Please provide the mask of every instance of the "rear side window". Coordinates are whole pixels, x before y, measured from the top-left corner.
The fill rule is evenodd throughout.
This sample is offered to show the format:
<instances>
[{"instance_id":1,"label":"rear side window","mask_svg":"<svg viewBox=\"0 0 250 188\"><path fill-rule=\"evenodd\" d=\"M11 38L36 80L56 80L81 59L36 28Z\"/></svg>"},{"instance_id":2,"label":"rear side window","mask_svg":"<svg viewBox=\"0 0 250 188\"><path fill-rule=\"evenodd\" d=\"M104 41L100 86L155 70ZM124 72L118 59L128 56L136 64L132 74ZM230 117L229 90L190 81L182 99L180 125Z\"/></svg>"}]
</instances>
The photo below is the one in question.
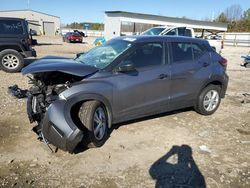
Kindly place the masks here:
<instances>
[{"instance_id":1,"label":"rear side window","mask_svg":"<svg viewBox=\"0 0 250 188\"><path fill-rule=\"evenodd\" d=\"M201 45L194 43L192 43L193 55L195 60L199 58L203 55L205 51L204 47L201 46Z\"/></svg>"},{"instance_id":2,"label":"rear side window","mask_svg":"<svg viewBox=\"0 0 250 188\"><path fill-rule=\"evenodd\" d=\"M19 35L24 33L24 32L23 28L22 23L21 21L9 20L0 20L0 34L4 34Z\"/></svg>"},{"instance_id":3,"label":"rear side window","mask_svg":"<svg viewBox=\"0 0 250 188\"><path fill-rule=\"evenodd\" d=\"M192 37L192 34L190 29L185 29L185 33L184 36Z\"/></svg>"},{"instance_id":4,"label":"rear side window","mask_svg":"<svg viewBox=\"0 0 250 188\"><path fill-rule=\"evenodd\" d=\"M178 36L185 36L185 32L186 28L178 28Z\"/></svg>"},{"instance_id":5,"label":"rear side window","mask_svg":"<svg viewBox=\"0 0 250 188\"><path fill-rule=\"evenodd\" d=\"M163 44L161 43L148 43L141 46L140 46L121 64L125 65L127 63L132 64L137 68L151 66L159 65L163 64Z\"/></svg>"},{"instance_id":6,"label":"rear side window","mask_svg":"<svg viewBox=\"0 0 250 188\"><path fill-rule=\"evenodd\" d=\"M172 54L173 62L176 63L184 63L188 61L192 61L193 60L192 51L192 47L191 43L181 42L172 42L171 44L172 50Z\"/></svg>"}]
</instances>

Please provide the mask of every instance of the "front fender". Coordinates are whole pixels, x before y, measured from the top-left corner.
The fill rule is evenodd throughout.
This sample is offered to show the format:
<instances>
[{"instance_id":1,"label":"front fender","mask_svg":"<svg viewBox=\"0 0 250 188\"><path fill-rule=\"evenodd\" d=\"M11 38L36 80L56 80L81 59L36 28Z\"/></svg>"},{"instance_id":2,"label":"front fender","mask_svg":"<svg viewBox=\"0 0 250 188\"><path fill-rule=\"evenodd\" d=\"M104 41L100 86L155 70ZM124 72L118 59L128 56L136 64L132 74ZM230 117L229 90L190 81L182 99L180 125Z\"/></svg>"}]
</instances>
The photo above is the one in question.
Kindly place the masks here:
<instances>
[{"instance_id":1,"label":"front fender","mask_svg":"<svg viewBox=\"0 0 250 188\"><path fill-rule=\"evenodd\" d=\"M67 105L69 105L69 110L74 105L82 101L93 100L97 100L103 103L106 107L108 112L109 120L109 127L111 127L113 118L113 114L114 114L112 109L113 97L113 89L112 85L107 82L98 81L96 80L91 80L93 81L88 81L82 82L79 84L75 85L61 93L60 95L67 100Z\"/></svg>"},{"instance_id":2,"label":"front fender","mask_svg":"<svg viewBox=\"0 0 250 188\"><path fill-rule=\"evenodd\" d=\"M112 125L113 116L112 115L113 113L110 101L105 97L101 95L93 93L89 93L81 92L74 95L67 99L67 104L66 108L70 111L73 106L74 105L80 102L85 101L91 100L95 100L99 101L103 103L107 109L109 124L108 123L109 129ZM70 118L72 117L67 117Z\"/></svg>"}]
</instances>

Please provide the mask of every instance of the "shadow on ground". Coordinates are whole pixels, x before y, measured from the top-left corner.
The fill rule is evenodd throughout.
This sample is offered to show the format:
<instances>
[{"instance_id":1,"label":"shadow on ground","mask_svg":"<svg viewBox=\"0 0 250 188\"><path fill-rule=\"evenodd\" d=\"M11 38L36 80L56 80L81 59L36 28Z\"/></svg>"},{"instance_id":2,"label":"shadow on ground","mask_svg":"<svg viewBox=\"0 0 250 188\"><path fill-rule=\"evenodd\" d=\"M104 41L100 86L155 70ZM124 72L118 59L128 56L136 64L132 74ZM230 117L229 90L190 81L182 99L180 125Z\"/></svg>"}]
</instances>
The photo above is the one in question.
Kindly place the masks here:
<instances>
[{"instance_id":1,"label":"shadow on ground","mask_svg":"<svg viewBox=\"0 0 250 188\"><path fill-rule=\"evenodd\" d=\"M118 129L123 126L139 122L148 120L156 118L160 118L166 116L172 115L184 112L192 111L194 110L193 107L187 107L187 108L171 111L158 114L146 116L141 118L136 118L138 119L131 120L116 124L112 125L111 132L115 129Z\"/></svg>"},{"instance_id":2,"label":"shadow on ground","mask_svg":"<svg viewBox=\"0 0 250 188\"><path fill-rule=\"evenodd\" d=\"M179 146L174 146L163 156L155 162L152 165L149 170L149 173L156 182L155 188L159 188L162 187L166 188L179 187L205 188L206 186L205 180L203 176L195 162L192 156L192 150L190 146L186 145Z\"/></svg>"},{"instance_id":3,"label":"shadow on ground","mask_svg":"<svg viewBox=\"0 0 250 188\"><path fill-rule=\"evenodd\" d=\"M61 46L63 44L55 43L39 43L34 46L45 46L56 45L60 45Z\"/></svg>"},{"instance_id":4,"label":"shadow on ground","mask_svg":"<svg viewBox=\"0 0 250 188\"><path fill-rule=\"evenodd\" d=\"M24 67L25 67L37 60L38 60L40 59L32 58L26 58L28 59L24 59Z\"/></svg>"}]
</instances>

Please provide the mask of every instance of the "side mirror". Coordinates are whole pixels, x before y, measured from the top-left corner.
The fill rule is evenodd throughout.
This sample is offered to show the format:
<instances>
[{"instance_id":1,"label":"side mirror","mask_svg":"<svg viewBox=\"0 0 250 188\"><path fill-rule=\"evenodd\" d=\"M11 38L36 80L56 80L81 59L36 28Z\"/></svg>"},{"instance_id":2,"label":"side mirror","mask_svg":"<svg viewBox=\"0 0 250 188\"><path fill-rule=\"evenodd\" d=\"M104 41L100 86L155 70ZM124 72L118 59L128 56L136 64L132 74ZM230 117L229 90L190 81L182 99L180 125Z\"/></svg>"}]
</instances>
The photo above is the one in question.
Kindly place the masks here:
<instances>
[{"instance_id":1,"label":"side mirror","mask_svg":"<svg viewBox=\"0 0 250 188\"><path fill-rule=\"evenodd\" d=\"M123 65L122 65L116 68L116 72L131 72L136 70L133 64L131 63Z\"/></svg>"},{"instance_id":2,"label":"side mirror","mask_svg":"<svg viewBox=\"0 0 250 188\"><path fill-rule=\"evenodd\" d=\"M82 53L77 53L76 55L76 59L77 58L84 54L84 52L80 52Z\"/></svg>"}]
</instances>

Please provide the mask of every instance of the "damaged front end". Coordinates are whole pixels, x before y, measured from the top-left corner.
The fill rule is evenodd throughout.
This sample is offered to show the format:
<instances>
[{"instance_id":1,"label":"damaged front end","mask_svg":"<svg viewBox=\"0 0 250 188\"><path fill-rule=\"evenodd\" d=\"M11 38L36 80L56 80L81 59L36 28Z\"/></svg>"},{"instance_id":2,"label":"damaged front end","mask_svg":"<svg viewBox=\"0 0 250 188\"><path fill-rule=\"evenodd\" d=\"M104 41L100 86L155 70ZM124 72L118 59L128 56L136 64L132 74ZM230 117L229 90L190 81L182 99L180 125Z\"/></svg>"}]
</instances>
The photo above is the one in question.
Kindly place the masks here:
<instances>
[{"instance_id":1,"label":"damaged front end","mask_svg":"<svg viewBox=\"0 0 250 188\"><path fill-rule=\"evenodd\" d=\"M46 143L50 143L61 149L72 152L75 147L82 139L83 135L82 131L71 122L70 117L70 108L67 108L67 101L63 98L59 97L60 93L71 87L71 83L72 84L81 80L83 78L59 72L50 72L46 73L38 73L33 75L33 77L29 77L32 85L28 92L27 109L28 117L31 123L33 122L37 122L37 126L32 129L38 134L40 139Z\"/></svg>"},{"instance_id":2,"label":"damaged front end","mask_svg":"<svg viewBox=\"0 0 250 188\"><path fill-rule=\"evenodd\" d=\"M98 71L96 68L77 63L68 59L57 59L52 61L51 59L43 59L28 66L22 70L22 74L28 74L30 79L29 83L32 85L27 93L28 100L27 101L27 111L30 122L37 122L37 126L32 129L38 134L39 138L47 144L51 144L63 150L72 152L83 137L83 133L72 119L72 108L74 104L72 101L69 101L60 94L66 90L80 83L85 78L93 74Z\"/></svg>"}]
</instances>

